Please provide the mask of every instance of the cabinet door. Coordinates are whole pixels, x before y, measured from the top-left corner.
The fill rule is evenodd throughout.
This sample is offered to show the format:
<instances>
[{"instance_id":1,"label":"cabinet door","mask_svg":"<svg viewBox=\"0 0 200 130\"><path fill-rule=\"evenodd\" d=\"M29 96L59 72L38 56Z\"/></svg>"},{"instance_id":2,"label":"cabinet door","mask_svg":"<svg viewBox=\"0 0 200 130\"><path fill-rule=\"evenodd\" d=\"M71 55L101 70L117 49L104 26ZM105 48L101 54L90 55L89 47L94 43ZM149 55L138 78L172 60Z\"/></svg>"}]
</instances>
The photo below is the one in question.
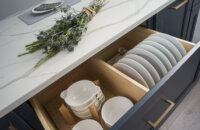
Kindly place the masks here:
<instances>
[{"instance_id":1,"label":"cabinet door","mask_svg":"<svg viewBox=\"0 0 200 130\"><path fill-rule=\"evenodd\" d=\"M186 40L192 41L194 33L194 32L196 25L197 20L199 12L200 4L200 2L195 2L194 0L193 4L189 20L188 27L187 31Z\"/></svg>"},{"instance_id":2,"label":"cabinet door","mask_svg":"<svg viewBox=\"0 0 200 130\"><path fill-rule=\"evenodd\" d=\"M0 119L0 130L6 130L14 128L18 130L43 130L43 128L37 116L34 111L30 106L28 103L24 103L18 107L14 110L5 116L1 118Z\"/></svg>"},{"instance_id":3,"label":"cabinet door","mask_svg":"<svg viewBox=\"0 0 200 130\"><path fill-rule=\"evenodd\" d=\"M0 119L0 129L3 130L15 130L13 129L20 130L33 130L29 125L14 112L13 111L11 112L5 116L1 118Z\"/></svg>"},{"instance_id":4,"label":"cabinet door","mask_svg":"<svg viewBox=\"0 0 200 130\"><path fill-rule=\"evenodd\" d=\"M178 10L171 8L174 7L175 7L181 3L183 1L177 1L173 3L168 7L162 11L157 14L156 17L156 30L161 32L166 33L179 38L185 39L186 33L187 28L189 20L191 6L192 4L192 0L188 0L188 2L184 5L177 9Z\"/></svg>"},{"instance_id":5,"label":"cabinet door","mask_svg":"<svg viewBox=\"0 0 200 130\"><path fill-rule=\"evenodd\" d=\"M169 113L175 108L182 98L178 98L183 95L184 95L184 91L189 88L192 87L197 80L197 76L199 72L200 56L200 43L198 43L182 60L169 71L167 75L162 78L141 100L137 103L136 103L134 107L126 113L126 115L121 118L111 129L112 130L116 129L123 130L128 130L132 129L139 130L149 130L153 128L151 124L154 124L156 129L161 125L166 118Z\"/></svg>"},{"instance_id":6,"label":"cabinet door","mask_svg":"<svg viewBox=\"0 0 200 130\"><path fill-rule=\"evenodd\" d=\"M27 103L24 103L15 109L14 112L23 120L32 128L36 130L43 130L43 127L40 122L36 114L31 106L26 102Z\"/></svg>"}]
</instances>

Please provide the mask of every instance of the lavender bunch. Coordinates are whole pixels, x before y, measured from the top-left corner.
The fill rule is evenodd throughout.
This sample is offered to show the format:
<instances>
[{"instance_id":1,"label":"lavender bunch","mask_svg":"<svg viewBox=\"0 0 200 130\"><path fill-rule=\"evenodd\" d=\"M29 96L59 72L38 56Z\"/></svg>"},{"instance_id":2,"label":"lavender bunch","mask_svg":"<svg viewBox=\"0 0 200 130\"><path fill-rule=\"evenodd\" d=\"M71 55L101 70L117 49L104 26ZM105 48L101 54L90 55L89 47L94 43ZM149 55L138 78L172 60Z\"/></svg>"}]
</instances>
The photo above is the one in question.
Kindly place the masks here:
<instances>
[{"instance_id":1,"label":"lavender bunch","mask_svg":"<svg viewBox=\"0 0 200 130\"><path fill-rule=\"evenodd\" d=\"M70 52L74 50L74 48L78 43L81 39L82 34L87 31L87 24L91 19L94 15L93 16L94 12L97 13L104 4L105 0L95 0L88 6L89 10L84 10L80 12L75 11L74 9L69 6L68 6L59 10L63 13L63 15L60 19L56 21L56 24L49 29L40 32L37 36L37 40L34 42L25 46L26 48L26 52L19 55L17 56L22 56L28 54L33 53L39 50L43 50L43 53L47 55L46 56L40 59L36 65L34 66L35 68L39 66L50 58L57 54L57 53L61 51L66 50Z\"/></svg>"}]
</instances>

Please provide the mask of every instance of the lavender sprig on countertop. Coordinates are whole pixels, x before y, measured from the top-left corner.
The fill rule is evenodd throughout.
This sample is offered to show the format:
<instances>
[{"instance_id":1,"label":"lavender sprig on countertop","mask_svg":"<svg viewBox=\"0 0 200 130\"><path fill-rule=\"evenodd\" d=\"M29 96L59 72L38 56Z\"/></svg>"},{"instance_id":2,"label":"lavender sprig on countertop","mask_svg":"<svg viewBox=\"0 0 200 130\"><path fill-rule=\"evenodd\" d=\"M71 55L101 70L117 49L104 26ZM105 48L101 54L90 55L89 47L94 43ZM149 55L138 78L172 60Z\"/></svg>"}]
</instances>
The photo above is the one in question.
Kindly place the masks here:
<instances>
[{"instance_id":1,"label":"lavender sprig on countertop","mask_svg":"<svg viewBox=\"0 0 200 130\"><path fill-rule=\"evenodd\" d=\"M106 0L94 0L87 8L80 12L77 12L69 6L65 8L61 8L60 11L63 12L63 16L58 20L57 20L55 25L49 29L40 32L37 36L37 40L34 42L25 46L26 48L26 52L19 55L17 56L22 56L28 54L33 53L39 50L43 50L43 53L47 55L46 56L40 59L34 67L36 68L46 61L50 58L57 54L59 52L64 50L68 50L69 52L74 51L74 48L78 43L81 39L82 35L87 31L87 24L91 19L100 9L104 4Z\"/></svg>"}]
</instances>

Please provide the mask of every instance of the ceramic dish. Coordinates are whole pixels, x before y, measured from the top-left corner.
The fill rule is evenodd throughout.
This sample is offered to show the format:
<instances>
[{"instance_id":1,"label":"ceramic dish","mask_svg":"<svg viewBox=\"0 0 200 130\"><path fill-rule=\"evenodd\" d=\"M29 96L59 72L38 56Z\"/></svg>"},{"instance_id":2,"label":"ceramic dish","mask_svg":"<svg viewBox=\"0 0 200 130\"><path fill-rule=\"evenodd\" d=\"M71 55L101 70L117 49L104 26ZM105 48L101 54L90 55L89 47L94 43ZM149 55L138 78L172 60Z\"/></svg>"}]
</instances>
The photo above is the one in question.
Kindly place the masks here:
<instances>
[{"instance_id":1,"label":"ceramic dish","mask_svg":"<svg viewBox=\"0 0 200 130\"><path fill-rule=\"evenodd\" d=\"M152 88L155 84L155 83L152 77L148 71L147 72L146 68L143 67L143 65L132 59L127 58L123 58L117 62L122 63L123 63L128 65L137 71L144 79L149 87L150 88Z\"/></svg>"},{"instance_id":2,"label":"ceramic dish","mask_svg":"<svg viewBox=\"0 0 200 130\"><path fill-rule=\"evenodd\" d=\"M146 50L152 53L156 56L158 57L156 58L160 58L159 59L165 66L167 70L167 71L171 70L172 66L170 62L166 56L158 49L152 46L144 44L140 44L135 47L137 48L141 48ZM145 42L144 40L143 42Z\"/></svg>"},{"instance_id":3,"label":"ceramic dish","mask_svg":"<svg viewBox=\"0 0 200 130\"><path fill-rule=\"evenodd\" d=\"M157 36L164 38L174 44L177 48L183 57L184 56L186 55L186 51L182 44L176 39L174 37L167 34L160 33L156 33L152 35Z\"/></svg>"},{"instance_id":4,"label":"ceramic dish","mask_svg":"<svg viewBox=\"0 0 200 130\"><path fill-rule=\"evenodd\" d=\"M79 108L83 107L88 106L95 97L98 96L99 93L101 93L101 89L97 86L91 81L87 80L81 80L79 81L74 83L67 89L61 92L60 96L61 96L70 107L75 108Z\"/></svg>"},{"instance_id":5,"label":"ceramic dish","mask_svg":"<svg viewBox=\"0 0 200 130\"><path fill-rule=\"evenodd\" d=\"M102 92L98 94L99 95L95 97L97 98L95 98L90 102L91 103L85 106L80 107L76 107L76 108L70 106L71 109L76 112L79 112L88 110L88 106L92 105L94 102L96 106L98 105L97 101L99 101L103 100L104 96Z\"/></svg>"},{"instance_id":6,"label":"ceramic dish","mask_svg":"<svg viewBox=\"0 0 200 130\"><path fill-rule=\"evenodd\" d=\"M77 123L72 129L73 130L103 130L102 126L96 121L91 119L85 119L87 120L83 120Z\"/></svg>"},{"instance_id":7,"label":"ceramic dish","mask_svg":"<svg viewBox=\"0 0 200 130\"><path fill-rule=\"evenodd\" d=\"M116 96L118 97L113 97L106 101L102 108L101 113L103 119L107 126L110 127L114 125L127 111L133 107L133 104L128 98L120 96Z\"/></svg>"},{"instance_id":8,"label":"ceramic dish","mask_svg":"<svg viewBox=\"0 0 200 130\"><path fill-rule=\"evenodd\" d=\"M76 114L80 115L80 116L88 116L91 115L91 114L88 108L89 108L89 106L91 106L92 104L91 104L87 107L87 109L81 110L81 111L72 110ZM97 108L100 108L102 103L104 102L105 99L104 95L103 95L93 102ZM99 110L99 109L98 110Z\"/></svg>"},{"instance_id":9,"label":"ceramic dish","mask_svg":"<svg viewBox=\"0 0 200 130\"><path fill-rule=\"evenodd\" d=\"M133 79L140 83L144 86L148 88L149 88L146 82L143 78L136 70L125 64L121 63L115 63L113 66L119 70L123 73L127 75Z\"/></svg>"},{"instance_id":10,"label":"ceramic dish","mask_svg":"<svg viewBox=\"0 0 200 130\"><path fill-rule=\"evenodd\" d=\"M57 8L61 6L64 2L64 0L46 0L46 1L36 6L32 9L32 13L37 14L41 14L49 12L55 10L55 8ZM49 9L45 9L43 10L38 8L47 8ZM51 6L53 7L50 7Z\"/></svg>"},{"instance_id":11,"label":"ceramic dish","mask_svg":"<svg viewBox=\"0 0 200 130\"><path fill-rule=\"evenodd\" d=\"M141 44L145 44L150 45L158 49L162 52L164 53L162 54L166 54L165 55L168 59L172 65L173 66L177 64L175 57L173 55L167 48L160 44L156 42L152 41L145 40L145 42L141 42Z\"/></svg>"},{"instance_id":12,"label":"ceramic dish","mask_svg":"<svg viewBox=\"0 0 200 130\"><path fill-rule=\"evenodd\" d=\"M151 35L153 36L150 36L144 40L146 40L150 41L148 40L156 42L164 46L172 53L175 58L177 62L181 60L182 56L178 49L170 42L163 38L155 36Z\"/></svg>"},{"instance_id":13,"label":"ceramic dish","mask_svg":"<svg viewBox=\"0 0 200 130\"><path fill-rule=\"evenodd\" d=\"M85 113L81 112L83 113L77 112L75 112L73 111L74 114L81 119L88 119L92 117L92 114L89 112L83 112ZM101 105L98 105L97 108L98 112L100 110L102 104L100 102ZM89 110L88 109L88 111L89 111Z\"/></svg>"},{"instance_id":14,"label":"ceramic dish","mask_svg":"<svg viewBox=\"0 0 200 130\"><path fill-rule=\"evenodd\" d=\"M154 66L158 73L159 73L160 77L163 77L167 72L167 70L163 64L155 55L148 51L140 48L134 48L132 49L126 53L129 54L135 54L140 56L144 58L148 61Z\"/></svg>"},{"instance_id":15,"label":"ceramic dish","mask_svg":"<svg viewBox=\"0 0 200 130\"><path fill-rule=\"evenodd\" d=\"M148 71L151 75L155 82L156 84L160 79L160 77L157 71L156 70L147 60L140 56L133 54L128 54L124 57L131 59L132 59L143 65L146 69L147 71L148 69Z\"/></svg>"}]
</instances>

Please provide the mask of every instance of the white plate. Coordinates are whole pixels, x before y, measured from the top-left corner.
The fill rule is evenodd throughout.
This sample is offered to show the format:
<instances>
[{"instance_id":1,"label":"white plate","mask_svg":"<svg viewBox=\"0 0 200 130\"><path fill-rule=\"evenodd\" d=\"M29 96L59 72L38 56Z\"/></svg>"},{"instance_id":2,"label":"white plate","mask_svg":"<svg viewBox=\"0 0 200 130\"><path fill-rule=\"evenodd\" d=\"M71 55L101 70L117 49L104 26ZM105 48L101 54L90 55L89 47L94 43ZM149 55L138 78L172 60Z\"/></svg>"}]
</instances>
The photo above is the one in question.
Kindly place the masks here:
<instances>
[{"instance_id":1,"label":"white plate","mask_svg":"<svg viewBox=\"0 0 200 130\"><path fill-rule=\"evenodd\" d=\"M140 56L133 54L129 54L124 57L132 59L134 60L141 64L146 68L153 78L156 84L160 79L160 77L158 73L155 68L151 65L152 64L147 61L147 60Z\"/></svg>"},{"instance_id":2,"label":"white plate","mask_svg":"<svg viewBox=\"0 0 200 130\"><path fill-rule=\"evenodd\" d=\"M106 101L102 108L101 113L102 117L104 121L107 125L109 127L113 126L127 111L133 107L133 104L128 98L120 96L116 96L118 97L113 97Z\"/></svg>"},{"instance_id":3,"label":"white plate","mask_svg":"<svg viewBox=\"0 0 200 130\"><path fill-rule=\"evenodd\" d=\"M186 55L186 51L182 44L176 39L174 37L167 34L161 33L156 33L152 35L157 36L164 38L174 44L177 48L183 57L184 56Z\"/></svg>"},{"instance_id":4,"label":"white plate","mask_svg":"<svg viewBox=\"0 0 200 130\"><path fill-rule=\"evenodd\" d=\"M137 48L141 48L146 50L152 53L156 56L158 56L156 57L160 59L160 60L165 66L168 71L171 70L172 66L170 62L166 56L158 49L152 46L144 44L140 44L135 47ZM145 42L144 40L143 42Z\"/></svg>"},{"instance_id":5,"label":"white plate","mask_svg":"<svg viewBox=\"0 0 200 130\"><path fill-rule=\"evenodd\" d=\"M73 130L103 130L102 126L96 121L91 119L85 119L87 120L83 120L77 123L72 129Z\"/></svg>"},{"instance_id":6,"label":"white plate","mask_svg":"<svg viewBox=\"0 0 200 130\"><path fill-rule=\"evenodd\" d=\"M175 57L173 55L167 48L160 44L156 42L152 41L145 40L145 42L141 42L141 44L145 44L150 45L158 49L165 54L165 55L168 59L172 65L173 66L177 64Z\"/></svg>"},{"instance_id":7,"label":"white plate","mask_svg":"<svg viewBox=\"0 0 200 130\"><path fill-rule=\"evenodd\" d=\"M178 49L170 42L163 38L155 36L151 35L153 36L150 36L144 40L146 40L150 41L148 40L156 42L164 46L172 53L175 58L177 62L181 60L182 56Z\"/></svg>"},{"instance_id":8,"label":"white plate","mask_svg":"<svg viewBox=\"0 0 200 130\"><path fill-rule=\"evenodd\" d=\"M156 69L160 76L161 77L163 77L167 72L167 70L161 61L152 53L146 50L139 48L134 48L132 49L126 53L129 54L134 54L142 56L144 58L152 64Z\"/></svg>"},{"instance_id":9,"label":"white plate","mask_svg":"<svg viewBox=\"0 0 200 130\"><path fill-rule=\"evenodd\" d=\"M146 87L149 88L146 82L143 78L136 70L125 64L121 63L115 63L113 66L119 70L123 73L129 76L133 79L140 83Z\"/></svg>"},{"instance_id":10,"label":"white plate","mask_svg":"<svg viewBox=\"0 0 200 130\"><path fill-rule=\"evenodd\" d=\"M46 1L36 6L32 9L32 13L36 14L40 14L49 12L54 10L56 8L54 8L47 10L41 11L37 11L34 9L40 6L40 5L45 4L56 3L60 2L62 3L55 7L57 8L61 6L64 2L64 0L46 0Z\"/></svg>"},{"instance_id":11,"label":"white plate","mask_svg":"<svg viewBox=\"0 0 200 130\"><path fill-rule=\"evenodd\" d=\"M123 58L117 62L122 63L123 63L128 65L134 69L143 77L147 84L148 84L149 88L152 88L155 84L155 83L151 75L146 69L146 68L143 67L143 65L132 59L127 58Z\"/></svg>"}]
</instances>

